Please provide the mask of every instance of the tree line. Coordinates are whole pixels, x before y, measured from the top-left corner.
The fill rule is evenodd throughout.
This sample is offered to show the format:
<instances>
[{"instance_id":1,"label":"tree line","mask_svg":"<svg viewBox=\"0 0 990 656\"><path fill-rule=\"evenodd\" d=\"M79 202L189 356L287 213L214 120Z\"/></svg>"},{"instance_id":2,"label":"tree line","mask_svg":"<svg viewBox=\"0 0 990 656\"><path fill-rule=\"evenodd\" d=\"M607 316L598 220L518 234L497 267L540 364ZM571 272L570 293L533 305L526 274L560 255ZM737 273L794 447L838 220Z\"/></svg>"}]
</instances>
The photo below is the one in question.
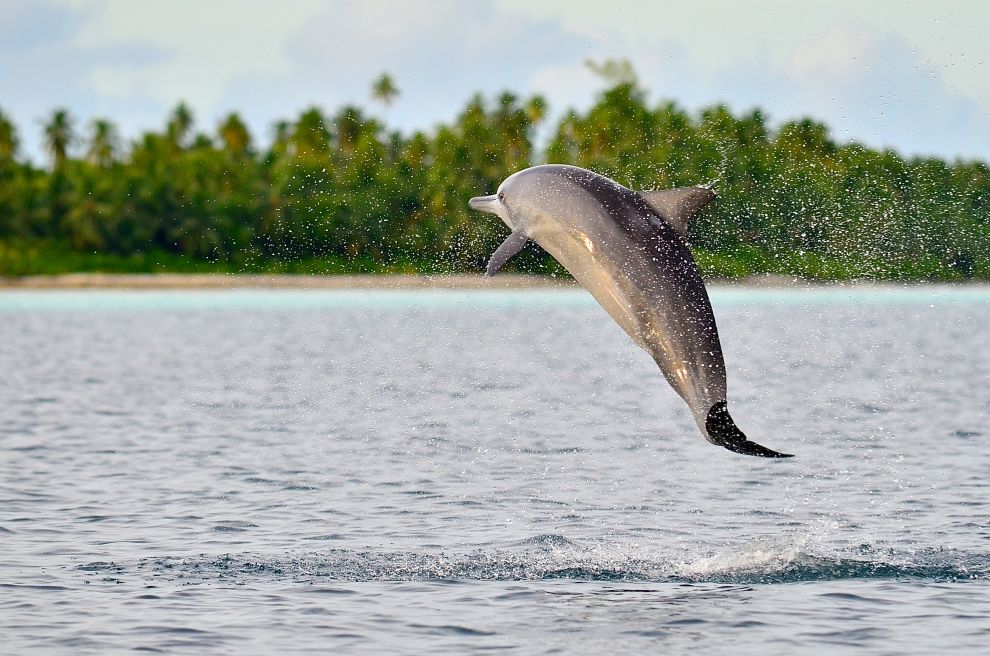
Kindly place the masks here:
<instances>
[{"instance_id":1,"label":"tree line","mask_svg":"<svg viewBox=\"0 0 990 656\"><path fill-rule=\"evenodd\" d=\"M827 279L947 280L990 277L990 169L985 162L902 156L895 152L835 141L824 124L805 118L770 128L764 111L734 112L720 104L692 113L670 100L652 105L629 67L609 62L595 69L609 82L588 111L570 110L549 126L545 100L506 92L491 98L475 94L453 121L407 135L388 127L381 119L357 105L346 105L329 114L317 107L306 108L294 120L277 122L263 147L237 113L230 113L212 130L198 130L189 107L179 103L159 131L149 131L125 146L113 122L102 118L80 127L67 109L55 109L43 124L48 166L38 166L20 157L17 128L0 109L0 275L88 270L131 271L478 272L506 232L497 219L468 210L469 197L491 192L512 172L541 161L573 164L597 171L637 190L711 182L719 198L690 228L690 239L700 265L707 274L733 277L759 273ZM560 268L534 245L509 265L520 271L559 274ZM373 98L387 107L399 91L385 74L372 85Z\"/></svg>"}]
</instances>

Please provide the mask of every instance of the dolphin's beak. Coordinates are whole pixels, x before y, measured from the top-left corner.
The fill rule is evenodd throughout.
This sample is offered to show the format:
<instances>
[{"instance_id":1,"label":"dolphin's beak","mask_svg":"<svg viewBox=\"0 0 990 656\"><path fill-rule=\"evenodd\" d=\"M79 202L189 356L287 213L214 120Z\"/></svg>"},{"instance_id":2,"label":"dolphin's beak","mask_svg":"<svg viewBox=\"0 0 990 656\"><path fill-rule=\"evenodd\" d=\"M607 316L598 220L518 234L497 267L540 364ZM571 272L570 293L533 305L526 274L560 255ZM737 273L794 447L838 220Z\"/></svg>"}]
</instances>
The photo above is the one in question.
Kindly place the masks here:
<instances>
[{"instance_id":1,"label":"dolphin's beak","mask_svg":"<svg viewBox=\"0 0 990 656\"><path fill-rule=\"evenodd\" d=\"M488 196L482 196L471 198L469 201L469 207L474 210L491 213L497 213L496 209L498 201L497 195L490 195Z\"/></svg>"}]
</instances>

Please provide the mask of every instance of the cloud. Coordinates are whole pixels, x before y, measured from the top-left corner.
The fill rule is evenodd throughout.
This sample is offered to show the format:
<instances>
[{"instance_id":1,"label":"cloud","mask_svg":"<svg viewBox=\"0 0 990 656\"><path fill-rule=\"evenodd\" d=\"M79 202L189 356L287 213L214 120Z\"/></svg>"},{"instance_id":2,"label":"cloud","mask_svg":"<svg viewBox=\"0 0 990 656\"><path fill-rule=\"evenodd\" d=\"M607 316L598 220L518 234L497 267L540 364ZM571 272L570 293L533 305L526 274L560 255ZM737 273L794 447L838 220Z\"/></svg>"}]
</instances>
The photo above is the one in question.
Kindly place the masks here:
<instances>
[{"instance_id":1,"label":"cloud","mask_svg":"<svg viewBox=\"0 0 990 656\"><path fill-rule=\"evenodd\" d=\"M163 124L167 110L181 99L191 103L201 129L211 130L225 111L238 110L260 138L277 118L292 118L311 103L331 111L348 101L368 107L370 81L385 70L395 77L402 94L387 112L388 123L409 130L452 119L475 90L492 95L504 89L547 95L553 112L589 105L602 84L582 65L587 58L629 57L654 99L671 98L692 109L722 101L739 111L760 105L777 121L808 115L830 124L839 137L898 147L902 151L985 157L990 126L990 87L981 64L990 54L979 24L989 11L978 3L961 12L921 3L895 15L882 7L845 0L798 6L783 0L767 0L757 14L749 3L655 3L499 0L425 0L413 3L282 0L276 4L219 0L152 3L123 0L0 1L0 102L20 125L28 151L38 156L38 120L56 106L65 105L84 120L100 114L116 120L127 137Z\"/></svg>"},{"instance_id":2,"label":"cloud","mask_svg":"<svg viewBox=\"0 0 990 656\"><path fill-rule=\"evenodd\" d=\"M95 92L84 81L94 66L106 61L125 60L139 66L150 61L154 53L142 46L126 47L110 46L83 53L68 44L78 25L87 15L89 7L56 6L40 3L5 5L0 20L0 88L4 90L0 108L11 116L19 129L25 152L35 160L41 159L41 121L56 107L68 107L73 114L84 119L98 115L107 115L115 118L139 115L149 109L148 103L137 97L117 102L109 101ZM77 121L77 130L85 130L85 121Z\"/></svg>"},{"instance_id":3,"label":"cloud","mask_svg":"<svg viewBox=\"0 0 990 656\"><path fill-rule=\"evenodd\" d=\"M814 111L837 126L840 138L862 140L872 145L903 149L903 144L912 144L912 151L921 153L958 152L972 155L985 152L986 143L977 128L986 117L975 100L964 96L948 86L939 71L902 37L866 29L843 27L832 28L819 39L794 52L785 73L791 89L792 104L799 105L808 113Z\"/></svg>"},{"instance_id":4,"label":"cloud","mask_svg":"<svg viewBox=\"0 0 990 656\"><path fill-rule=\"evenodd\" d=\"M232 107L253 107L262 114L286 116L314 103L330 109L349 102L369 106L370 82L381 72L390 72L401 91L395 106L388 110L389 122L404 129L426 128L435 122L452 119L474 91L490 96L507 89L523 93L530 91L533 74L539 68L583 60L591 44L585 39L564 32L553 21L537 20L510 13L497 12L489 3L465 3L451 0L398 4L382 0L370 0L359 3L337 5L312 18L291 40L288 49L292 72L285 75L258 74L232 85L223 102Z\"/></svg>"},{"instance_id":5,"label":"cloud","mask_svg":"<svg viewBox=\"0 0 990 656\"><path fill-rule=\"evenodd\" d=\"M990 4L967 0L949 6L920 3L892 11L888 3L863 3L859 0L833 0L828 3L794 3L787 0L767 0L758 4L703 0L693 3L641 3L621 0L586 5L574 0L545 0L537 4L521 0L500 0L500 4L539 17L558 15L566 28L594 39L603 56L630 57L644 84L659 97L672 98L691 109L723 101L738 110L761 106L778 122L807 115L829 124L841 139L856 139L875 146L893 146L902 152L986 158L990 121L990 76L984 74L990 48L984 26L990 18Z\"/></svg>"},{"instance_id":6,"label":"cloud","mask_svg":"<svg viewBox=\"0 0 990 656\"><path fill-rule=\"evenodd\" d=\"M109 47L138 47L154 50L159 56L139 67L123 57L93 65L86 78L93 91L106 97L125 98L140 95L168 104L185 97L193 97L201 105L211 106L221 98L227 86L238 79L261 73L284 74L289 72L290 64L285 45L291 34L303 27L308 19L320 9L321 3L296 0L279 3L278 11L252 11L251 6L236 0L212 0L205 2L181 0L159 3L133 2L129 0L105 0L98 10L89 13L69 42L72 47L83 52L96 52Z\"/></svg>"}]
</instances>

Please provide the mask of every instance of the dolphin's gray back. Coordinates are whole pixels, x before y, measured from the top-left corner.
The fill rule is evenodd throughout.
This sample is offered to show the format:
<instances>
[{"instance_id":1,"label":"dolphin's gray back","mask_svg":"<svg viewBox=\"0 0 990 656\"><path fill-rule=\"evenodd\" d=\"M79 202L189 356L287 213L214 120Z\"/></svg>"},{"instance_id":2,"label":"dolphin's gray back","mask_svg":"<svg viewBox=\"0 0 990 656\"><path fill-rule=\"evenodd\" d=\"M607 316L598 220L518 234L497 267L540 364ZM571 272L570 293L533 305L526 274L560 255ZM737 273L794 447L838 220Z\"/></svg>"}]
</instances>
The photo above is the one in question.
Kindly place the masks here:
<instances>
[{"instance_id":1,"label":"dolphin's gray back","mask_svg":"<svg viewBox=\"0 0 990 656\"><path fill-rule=\"evenodd\" d=\"M655 359L668 381L688 404L701 428L712 406L726 399L725 367L712 308L700 274L684 238L637 193L592 172L568 166L550 165L527 170L508 179L505 184L526 185L531 206L522 213L533 218L525 227L527 235L560 262L595 298L630 336Z\"/></svg>"}]
</instances>

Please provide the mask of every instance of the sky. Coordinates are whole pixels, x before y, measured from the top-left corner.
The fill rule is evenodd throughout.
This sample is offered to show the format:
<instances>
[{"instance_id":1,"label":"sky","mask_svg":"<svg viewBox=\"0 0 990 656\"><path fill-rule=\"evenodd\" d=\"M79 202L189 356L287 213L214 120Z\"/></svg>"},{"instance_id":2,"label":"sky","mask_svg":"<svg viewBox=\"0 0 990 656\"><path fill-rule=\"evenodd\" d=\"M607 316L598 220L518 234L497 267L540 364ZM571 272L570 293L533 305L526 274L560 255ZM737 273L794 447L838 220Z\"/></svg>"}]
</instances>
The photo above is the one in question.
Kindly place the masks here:
<instances>
[{"instance_id":1,"label":"sky","mask_svg":"<svg viewBox=\"0 0 990 656\"><path fill-rule=\"evenodd\" d=\"M17 123L24 154L41 163L41 122L56 106L70 109L81 131L96 117L111 117L127 140L146 130L162 130L168 112L181 100L192 106L199 129L212 132L225 113L239 111L260 144L268 144L275 120L291 120L314 103L331 113L345 103L358 103L406 132L453 120L474 92L493 95L507 89L525 95L540 93L550 102L551 118L570 107L586 109L604 86L584 62L622 57L631 61L652 103L672 99L691 111L724 102L737 114L758 107L768 112L772 125L806 116L827 123L838 140L892 148L904 154L988 160L990 143L990 38L990 2L979 0L864 1L712 0L583 2L579 0L336 0L168 0L0 0L0 109ZM393 75L401 94L390 108L376 106L370 98L370 83L383 72Z\"/></svg>"}]
</instances>

